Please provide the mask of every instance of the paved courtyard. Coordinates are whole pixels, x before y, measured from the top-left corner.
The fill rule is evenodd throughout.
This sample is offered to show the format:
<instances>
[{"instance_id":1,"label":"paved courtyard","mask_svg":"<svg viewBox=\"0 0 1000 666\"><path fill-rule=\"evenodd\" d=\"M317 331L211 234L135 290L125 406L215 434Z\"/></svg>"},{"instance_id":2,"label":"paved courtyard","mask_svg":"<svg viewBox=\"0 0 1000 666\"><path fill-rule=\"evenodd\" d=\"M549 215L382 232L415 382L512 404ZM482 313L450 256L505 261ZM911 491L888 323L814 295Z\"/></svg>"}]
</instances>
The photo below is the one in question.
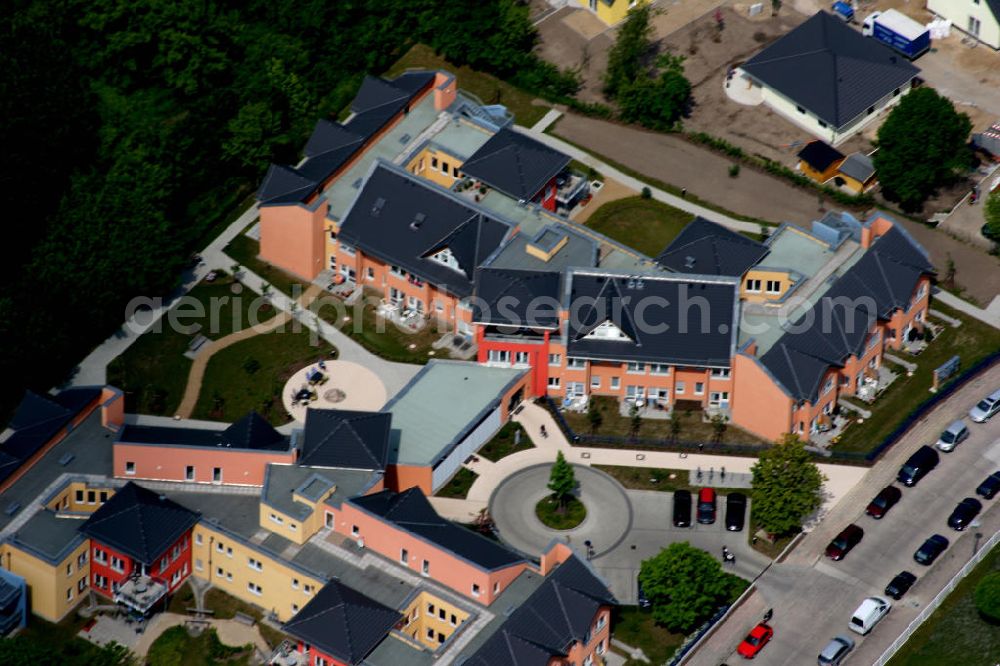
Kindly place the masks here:
<instances>
[{"instance_id":1,"label":"paved courtyard","mask_svg":"<svg viewBox=\"0 0 1000 666\"><path fill-rule=\"evenodd\" d=\"M304 367L291 376L286 383L282 394L282 398L285 409L300 423L305 421L306 407L348 410L377 411L383 407L387 400L387 392L384 384L377 374L365 366L354 361L325 361L325 368L320 368L315 364ZM295 399L296 394L303 390L311 390L317 398L305 404ZM326 380L321 383L317 382L310 386L309 379L316 372Z\"/></svg>"}]
</instances>

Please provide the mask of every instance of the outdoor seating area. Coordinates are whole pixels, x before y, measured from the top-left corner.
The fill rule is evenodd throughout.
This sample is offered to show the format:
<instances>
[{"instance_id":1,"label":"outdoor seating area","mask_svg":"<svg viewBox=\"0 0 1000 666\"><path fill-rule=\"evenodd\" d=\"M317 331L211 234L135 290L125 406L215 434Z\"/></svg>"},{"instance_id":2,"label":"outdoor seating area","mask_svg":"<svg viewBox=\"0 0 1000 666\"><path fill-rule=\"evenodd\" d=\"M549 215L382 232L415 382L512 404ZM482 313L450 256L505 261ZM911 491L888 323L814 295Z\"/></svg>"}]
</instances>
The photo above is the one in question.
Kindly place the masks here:
<instances>
[{"instance_id":1,"label":"outdoor seating area","mask_svg":"<svg viewBox=\"0 0 1000 666\"><path fill-rule=\"evenodd\" d=\"M425 313L417 309L405 307L401 304L397 304L382 302L375 311L378 316L391 321L396 324L404 330L415 332L422 330L427 323L427 317Z\"/></svg>"},{"instance_id":2,"label":"outdoor seating area","mask_svg":"<svg viewBox=\"0 0 1000 666\"><path fill-rule=\"evenodd\" d=\"M297 651L295 646L289 641L285 640L275 649L269 658L267 663L274 666L305 666L308 662L307 656Z\"/></svg>"},{"instance_id":3,"label":"outdoor seating area","mask_svg":"<svg viewBox=\"0 0 1000 666\"><path fill-rule=\"evenodd\" d=\"M461 334L448 332L432 343L432 349L448 351L451 357L462 360L470 360L475 358L477 353L477 346L471 337Z\"/></svg>"},{"instance_id":4,"label":"outdoor seating area","mask_svg":"<svg viewBox=\"0 0 1000 666\"><path fill-rule=\"evenodd\" d=\"M836 413L829 415L825 414L816 419L816 426L810 433L810 443L814 446L822 449L826 449L836 443L843 431L850 421L846 416L840 413Z\"/></svg>"},{"instance_id":5,"label":"outdoor seating area","mask_svg":"<svg viewBox=\"0 0 1000 666\"><path fill-rule=\"evenodd\" d=\"M82 638L96 645L103 646L112 643L116 643L130 649L134 648L140 636L145 632L146 622L132 615L117 612L110 614L101 614L93 618L84 625L78 635Z\"/></svg>"},{"instance_id":6,"label":"outdoor seating area","mask_svg":"<svg viewBox=\"0 0 1000 666\"><path fill-rule=\"evenodd\" d=\"M165 581L146 575L133 575L121 584L114 597L115 601L143 615L149 612L157 602L161 600L166 594L168 589Z\"/></svg>"},{"instance_id":7,"label":"outdoor seating area","mask_svg":"<svg viewBox=\"0 0 1000 666\"><path fill-rule=\"evenodd\" d=\"M884 364L876 369L866 369L864 377L861 384L858 388L856 394L859 399L869 404L874 402L880 394L884 392L897 378L898 374L889 370Z\"/></svg>"},{"instance_id":8,"label":"outdoor seating area","mask_svg":"<svg viewBox=\"0 0 1000 666\"><path fill-rule=\"evenodd\" d=\"M562 410L581 412L586 411L588 406L589 398L586 394L582 395L567 395L563 400L560 406Z\"/></svg>"},{"instance_id":9,"label":"outdoor seating area","mask_svg":"<svg viewBox=\"0 0 1000 666\"><path fill-rule=\"evenodd\" d=\"M376 411L385 404L387 396L384 384L373 371L359 364L347 361L331 360L308 365L295 373L286 382L282 396L285 410L295 421L304 422L306 411L309 407L334 409Z\"/></svg>"}]
</instances>

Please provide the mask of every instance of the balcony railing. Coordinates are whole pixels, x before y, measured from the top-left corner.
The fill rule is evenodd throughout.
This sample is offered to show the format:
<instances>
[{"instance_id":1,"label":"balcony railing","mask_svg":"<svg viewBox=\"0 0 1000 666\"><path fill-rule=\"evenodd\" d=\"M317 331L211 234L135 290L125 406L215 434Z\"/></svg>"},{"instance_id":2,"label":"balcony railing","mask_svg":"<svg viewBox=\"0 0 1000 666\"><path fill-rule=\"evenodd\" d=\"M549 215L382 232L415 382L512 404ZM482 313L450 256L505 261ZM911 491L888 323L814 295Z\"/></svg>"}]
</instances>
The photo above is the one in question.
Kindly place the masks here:
<instances>
[{"instance_id":1,"label":"balcony railing","mask_svg":"<svg viewBox=\"0 0 1000 666\"><path fill-rule=\"evenodd\" d=\"M146 575L133 575L121 584L114 597L115 602L125 605L141 613L145 614L161 599L166 595L168 588L166 581Z\"/></svg>"}]
</instances>

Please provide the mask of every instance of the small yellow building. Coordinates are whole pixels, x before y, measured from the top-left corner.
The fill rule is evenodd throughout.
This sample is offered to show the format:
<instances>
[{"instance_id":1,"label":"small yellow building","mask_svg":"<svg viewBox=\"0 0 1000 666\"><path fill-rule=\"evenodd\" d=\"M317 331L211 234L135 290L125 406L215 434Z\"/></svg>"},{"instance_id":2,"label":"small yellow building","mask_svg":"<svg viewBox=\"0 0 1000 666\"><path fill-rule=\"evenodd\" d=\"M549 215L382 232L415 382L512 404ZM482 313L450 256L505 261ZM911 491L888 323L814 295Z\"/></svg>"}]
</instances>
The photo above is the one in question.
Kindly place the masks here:
<instances>
[{"instance_id":1,"label":"small yellow building","mask_svg":"<svg viewBox=\"0 0 1000 666\"><path fill-rule=\"evenodd\" d=\"M845 158L842 153L823 141L815 140L807 144L797 155L799 160L798 167L803 174L818 183L823 184L835 177L838 169Z\"/></svg>"},{"instance_id":2,"label":"small yellow building","mask_svg":"<svg viewBox=\"0 0 1000 666\"><path fill-rule=\"evenodd\" d=\"M629 9L641 4L647 4L649 0L577 0L578 4L594 13L601 21L608 25L613 25L618 23L625 19L628 13Z\"/></svg>"}]
</instances>

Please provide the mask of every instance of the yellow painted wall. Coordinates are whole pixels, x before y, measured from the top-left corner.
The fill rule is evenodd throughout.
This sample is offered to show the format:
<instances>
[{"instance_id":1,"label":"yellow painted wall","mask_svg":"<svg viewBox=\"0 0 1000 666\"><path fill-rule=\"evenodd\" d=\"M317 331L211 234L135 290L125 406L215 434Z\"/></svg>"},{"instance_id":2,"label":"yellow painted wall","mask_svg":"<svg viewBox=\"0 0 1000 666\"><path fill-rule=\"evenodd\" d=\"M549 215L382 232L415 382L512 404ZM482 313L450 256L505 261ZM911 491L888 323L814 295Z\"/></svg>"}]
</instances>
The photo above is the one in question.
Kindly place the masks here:
<instances>
[{"instance_id":1,"label":"yellow painted wall","mask_svg":"<svg viewBox=\"0 0 1000 666\"><path fill-rule=\"evenodd\" d=\"M842 159L834 162L824 171L821 172L811 167L809 164L802 160L799 161L799 168L802 173L813 180L821 184L825 183L837 174L837 170L844 160Z\"/></svg>"},{"instance_id":2,"label":"yellow painted wall","mask_svg":"<svg viewBox=\"0 0 1000 666\"><path fill-rule=\"evenodd\" d=\"M860 194L864 192L866 188L865 184L852 177L846 175L841 172L836 175L844 181L844 186L852 190L856 194ZM875 182L874 178L869 181L870 183L869 187L873 186Z\"/></svg>"},{"instance_id":3,"label":"yellow painted wall","mask_svg":"<svg viewBox=\"0 0 1000 666\"><path fill-rule=\"evenodd\" d=\"M462 160L444 151L434 147L428 146L415 155L405 167L412 173L427 179L437 184L450 188L459 177L455 175L455 168L461 175ZM434 161L437 160L437 168L433 167ZM447 172L444 171L444 164L447 164Z\"/></svg>"},{"instance_id":4,"label":"yellow painted wall","mask_svg":"<svg viewBox=\"0 0 1000 666\"><path fill-rule=\"evenodd\" d=\"M93 513L106 501L114 495L115 489L109 486L91 485L80 481L68 483L46 506L50 509L57 512L61 511ZM82 492L82 501L78 501L77 493Z\"/></svg>"},{"instance_id":5,"label":"yellow painted wall","mask_svg":"<svg viewBox=\"0 0 1000 666\"><path fill-rule=\"evenodd\" d=\"M468 613L454 606L427 592L420 592L403 611L405 617L401 631L417 641L433 650L437 649L443 641L438 641L438 634L443 635L443 640L447 640L469 617ZM433 631L433 636L428 636L428 630ZM441 618L442 610L445 617Z\"/></svg>"},{"instance_id":6,"label":"yellow painted wall","mask_svg":"<svg viewBox=\"0 0 1000 666\"><path fill-rule=\"evenodd\" d=\"M629 9L632 5L645 4L649 1L646 0L577 0L578 4L593 11L603 23L613 25L625 19Z\"/></svg>"},{"instance_id":7,"label":"yellow painted wall","mask_svg":"<svg viewBox=\"0 0 1000 666\"><path fill-rule=\"evenodd\" d=\"M29 599L28 606L31 612L51 622L58 622L80 602L89 590L90 579L89 556L89 540L85 540L67 556L65 560L54 566L19 548L15 545L7 543L0 546L0 555L4 568L24 578L27 583ZM79 562L81 555L85 555L82 567ZM83 590L78 589L81 579L83 583Z\"/></svg>"},{"instance_id":8,"label":"yellow painted wall","mask_svg":"<svg viewBox=\"0 0 1000 666\"><path fill-rule=\"evenodd\" d=\"M335 490L335 488L325 494L319 503L315 503L297 494L292 495L294 500L311 507L312 513L304 520L283 513L261 502L259 506L259 519L261 527L280 535L299 545L303 544L324 526L325 514L323 503Z\"/></svg>"},{"instance_id":9,"label":"yellow painted wall","mask_svg":"<svg viewBox=\"0 0 1000 666\"><path fill-rule=\"evenodd\" d=\"M781 271L752 269L743 276L740 289L740 299L750 302L762 302L780 299L792 285L792 281L787 271ZM760 280L760 292L748 292L747 287L747 280ZM780 282L780 290L776 293L767 293L767 282L776 280Z\"/></svg>"},{"instance_id":10,"label":"yellow painted wall","mask_svg":"<svg viewBox=\"0 0 1000 666\"><path fill-rule=\"evenodd\" d=\"M323 585L324 581L304 575L281 561L260 552L237 540L200 522L193 530L192 551L192 573L199 578L210 582L221 590L239 599L257 606L268 612L274 611L281 622L287 621L306 604ZM261 562L260 571L250 567L249 558ZM248 589L249 582L260 586L260 595Z\"/></svg>"}]
</instances>

